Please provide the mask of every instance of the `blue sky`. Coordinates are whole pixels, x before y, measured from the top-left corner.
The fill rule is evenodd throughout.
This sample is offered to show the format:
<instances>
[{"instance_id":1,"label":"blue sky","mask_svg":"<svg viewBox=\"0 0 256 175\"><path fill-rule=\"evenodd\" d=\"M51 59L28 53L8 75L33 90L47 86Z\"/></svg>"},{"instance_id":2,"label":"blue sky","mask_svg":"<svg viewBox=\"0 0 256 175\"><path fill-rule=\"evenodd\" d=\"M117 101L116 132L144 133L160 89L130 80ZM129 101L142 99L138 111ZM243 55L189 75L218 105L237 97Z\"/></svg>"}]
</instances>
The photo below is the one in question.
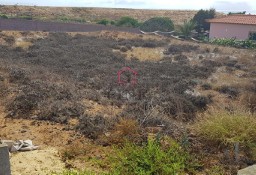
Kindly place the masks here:
<instances>
[{"instance_id":1,"label":"blue sky","mask_svg":"<svg viewBox=\"0 0 256 175\"><path fill-rule=\"evenodd\" d=\"M105 7L122 8L155 9L193 9L197 10L202 8L205 9L213 7L219 11L229 12L230 11L246 11L250 13L256 13L256 0L0 0L0 4L9 5L13 5L15 4L20 5L53 6L61 6L94 7Z\"/></svg>"}]
</instances>

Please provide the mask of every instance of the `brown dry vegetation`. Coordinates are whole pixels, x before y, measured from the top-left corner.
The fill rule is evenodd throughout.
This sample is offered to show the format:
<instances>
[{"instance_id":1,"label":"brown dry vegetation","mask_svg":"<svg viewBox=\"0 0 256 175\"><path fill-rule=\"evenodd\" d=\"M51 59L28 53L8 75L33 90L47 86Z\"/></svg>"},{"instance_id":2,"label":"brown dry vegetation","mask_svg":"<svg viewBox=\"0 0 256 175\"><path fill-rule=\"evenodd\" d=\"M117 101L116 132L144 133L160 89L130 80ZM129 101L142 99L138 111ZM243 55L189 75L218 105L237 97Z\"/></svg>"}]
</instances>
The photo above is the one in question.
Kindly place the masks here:
<instances>
[{"instance_id":1,"label":"brown dry vegetation","mask_svg":"<svg viewBox=\"0 0 256 175\"><path fill-rule=\"evenodd\" d=\"M233 161L228 162L223 152L224 148L218 149L215 142L207 142L202 138L195 134L196 130L190 127L192 123L198 120L198 115L202 114L210 108L218 108L231 112L239 108L249 110L252 115L255 111L255 83L256 54L255 50L238 49L184 41L155 36L133 35L128 33L110 32L99 32L83 34L73 33L69 34L33 32L22 33L18 32L1 32L0 74L1 124L0 138L9 139L33 139L36 144L60 148L63 159L68 167L82 168L85 166L97 172L107 168L105 164L95 168L91 160L102 160L111 149L108 145L116 144L121 145L128 140L139 143L143 142L153 134L166 134L180 141L184 139L188 141L190 153L196 153L203 166L199 173L213 172L216 165L225 169L227 175L256 161L247 151L243 152L243 158L237 165ZM119 86L117 82L117 71L124 66L129 66L139 72L138 85L132 88ZM85 137L93 139L88 141ZM17 133L15 128L20 128Z\"/></svg>"},{"instance_id":2,"label":"brown dry vegetation","mask_svg":"<svg viewBox=\"0 0 256 175\"><path fill-rule=\"evenodd\" d=\"M149 10L123 9L89 8L81 8L75 7L77 8L67 7L39 7L31 6L33 7L23 6L0 6L1 13L6 14L12 16L28 16L32 15L33 19L48 20L60 20L66 17L71 21L76 21L82 20L94 22L102 19L117 20L121 17L126 16L130 16L142 22L147 20L153 17L158 16L171 18L174 22L174 23L179 25L183 23L184 20L190 19L195 15L197 11L187 10Z\"/></svg>"}]
</instances>

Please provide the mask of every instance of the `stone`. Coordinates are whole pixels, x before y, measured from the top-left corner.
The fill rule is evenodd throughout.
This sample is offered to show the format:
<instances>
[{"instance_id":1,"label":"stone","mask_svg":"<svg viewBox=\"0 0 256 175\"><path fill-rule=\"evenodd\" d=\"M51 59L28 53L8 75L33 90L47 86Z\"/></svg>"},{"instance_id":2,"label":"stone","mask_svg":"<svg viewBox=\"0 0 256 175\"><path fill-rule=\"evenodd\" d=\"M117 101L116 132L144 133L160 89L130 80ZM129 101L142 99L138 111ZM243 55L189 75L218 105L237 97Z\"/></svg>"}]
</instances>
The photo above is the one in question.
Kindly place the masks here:
<instances>
[{"instance_id":1,"label":"stone","mask_svg":"<svg viewBox=\"0 0 256 175\"><path fill-rule=\"evenodd\" d=\"M239 170L237 175L256 175L256 165L252 165L254 166L250 166L244 169Z\"/></svg>"},{"instance_id":2,"label":"stone","mask_svg":"<svg viewBox=\"0 0 256 175\"><path fill-rule=\"evenodd\" d=\"M0 144L0 175L11 175L10 165L9 152L8 146L5 144Z\"/></svg>"}]
</instances>

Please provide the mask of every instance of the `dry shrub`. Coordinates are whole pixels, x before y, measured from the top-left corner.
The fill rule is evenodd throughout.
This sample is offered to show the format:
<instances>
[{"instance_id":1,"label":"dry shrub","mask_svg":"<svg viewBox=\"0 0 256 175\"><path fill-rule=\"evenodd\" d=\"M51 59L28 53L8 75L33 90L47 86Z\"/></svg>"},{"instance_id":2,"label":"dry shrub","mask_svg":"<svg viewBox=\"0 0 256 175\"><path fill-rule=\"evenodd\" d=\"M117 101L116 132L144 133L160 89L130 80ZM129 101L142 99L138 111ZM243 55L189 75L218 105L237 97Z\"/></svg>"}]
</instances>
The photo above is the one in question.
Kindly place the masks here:
<instances>
[{"instance_id":1,"label":"dry shrub","mask_svg":"<svg viewBox=\"0 0 256 175\"><path fill-rule=\"evenodd\" d=\"M115 124L113 128L110 132L109 135L107 134L101 137L100 142L104 142L104 144L108 144L110 145L114 144L118 145L122 145L127 141L138 144L141 143L146 140L145 133L144 135L142 127L140 127L137 121L133 119L126 119L122 118L119 122Z\"/></svg>"},{"instance_id":2,"label":"dry shrub","mask_svg":"<svg viewBox=\"0 0 256 175\"><path fill-rule=\"evenodd\" d=\"M216 90L221 93L229 95L229 97L234 98L236 98L239 94L240 92L238 88L236 87L226 85L222 85L224 86L216 87L215 91Z\"/></svg>"},{"instance_id":3,"label":"dry shrub","mask_svg":"<svg viewBox=\"0 0 256 175\"><path fill-rule=\"evenodd\" d=\"M241 101L243 105L244 104L252 113L255 113L256 109L256 93L245 92L241 97Z\"/></svg>"},{"instance_id":4,"label":"dry shrub","mask_svg":"<svg viewBox=\"0 0 256 175\"><path fill-rule=\"evenodd\" d=\"M79 123L77 127L78 130L83 134L89 138L93 139L97 139L98 137L104 133L109 129L111 125L111 121L99 115L93 116L84 115L79 118Z\"/></svg>"},{"instance_id":5,"label":"dry shrub","mask_svg":"<svg viewBox=\"0 0 256 175\"><path fill-rule=\"evenodd\" d=\"M198 46L192 45L187 44L177 45L174 44L170 46L165 52L166 55L173 54L181 54L183 52L188 52L195 51L199 49L199 46L197 45Z\"/></svg>"},{"instance_id":6,"label":"dry shrub","mask_svg":"<svg viewBox=\"0 0 256 175\"><path fill-rule=\"evenodd\" d=\"M120 51L123 52L127 52L128 50L128 48L124 46L122 47L121 47Z\"/></svg>"},{"instance_id":7,"label":"dry shrub","mask_svg":"<svg viewBox=\"0 0 256 175\"><path fill-rule=\"evenodd\" d=\"M64 162L68 160L75 159L76 159L80 156L83 156L87 154L90 150L90 146L84 144L79 141L75 141L75 142L61 149L60 152L61 157Z\"/></svg>"},{"instance_id":8,"label":"dry shrub","mask_svg":"<svg viewBox=\"0 0 256 175\"><path fill-rule=\"evenodd\" d=\"M11 81L11 88L14 93L13 99L15 99L7 105L7 112L12 114L11 117L22 118L28 118L37 115L39 119L49 120L64 123L71 117L79 117L84 114L84 110L80 110L80 104L83 105L83 99L89 99L101 104L105 103L104 101L107 97L107 103L118 106L124 106L127 113L136 118L144 118L143 113L143 102L150 102L153 98L153 103L157 104L164 109L164 113L170 116L178 116L180 113L188 119L192 118L197 110L197 101L186 97L185 91L194 87L195 80L209 77L212 73L212 69L202 66L176 63L169 61L163 63L148 61L141 62L134 60L128 62L122 54L114 53L112 48L117 46L126 47L155 47L166 46L166 41L134 39L121 40L107 39L79 35L75 37L62 33L53 33L42 39L36 40L28 50L22 50L18 52L12 48L0 47L0 64L4 63L8 67ZM130 67L139 72L139 83L133 88L128 90L118 85L117 81L109 81L116 80L116 72L125 65ZM90 120L86 122L81 121L82 125L85 124L90 126L89 131L85 128L81 129L90 136L93 130L90 124ZM178 45L179 49L182 49L187 52L195 47L191 46ZM134 103L131 105L126 104L130 101ZM135 112L134 108L140 108ZM155 117L153 121L159 120ZM179 106L183 109L178 110ZM102 130L95 126L98 130ZM184 107L180 106L182 103Z\"/></svg>"},{"instance_id":9,"label":"dry shrub","mask_svg":"<svg viewBox=\"0 0 256 175\"><path fill-rule=\"evenodd\" d=\"M201 86L202 89L205 90L211 90L212 89L212 85L208 83L203 83Z\"/></svg>"},{"instance_id":10,"label":"dry shrub","mask_svg":"<svg viewBox=\"0 0 256 175\"><path fill-rule=\"evenodd\" d=\"M233 165L239 163L240 166L248 165L252 163L254 164L256 159L255 154L255 149L253 148L256 144L256 118L248 112L244 111L235 111L229 112L222 110L212 110L197 121L194 125L194 130L198 136L206 146L211 149L208 150L213 150L217 147L220 151L224 153L222 161L226 164ZM237 151L233 145L237 145L239 148Z\"/></svg>"},{"instance_id":11,"label":"dry shrub","mask_svg":"<svg viewBox=\"0 0 256 175\"><path fill-rule=\"evenodd\" d=\"M244 91L241 96L241 103L247 107L249 109L251 113L255 113L256 109L256 81L254 81L250 83L246 85L245 84Z\"/></svg>"},{"instance_id":12,"label":"dry shrub","mask_svg":"<svg viewBox=\"0 0 256 175\"><path fill-rule=\"evenodd\" d=\"M83 160L92 154L95 149L99 149L99 147L94 147L96 146L89 143L86 143L84 139L77 139L71 141L66 145L61 148L60 149L59 154L62 160L65 164L65 167L69 169L70 168L72 168L76 166L76 160Z\"/></svg>"},{"instance_id":13,"label":"dry shrub","mask_svg":"<svg viewBox=\"0 0 256 175\"><path fill-rule=\"evenodd\" d=\"M232 144L237 142L246 145L252 143L256 143L256 119L247 112L239 111L228 112L223 110L218 111L214 110L206 114L195 123L194 128L197 134L205 140L211 141L207 143L216 143L226 145Z\"/></svg>"}]
</instances>

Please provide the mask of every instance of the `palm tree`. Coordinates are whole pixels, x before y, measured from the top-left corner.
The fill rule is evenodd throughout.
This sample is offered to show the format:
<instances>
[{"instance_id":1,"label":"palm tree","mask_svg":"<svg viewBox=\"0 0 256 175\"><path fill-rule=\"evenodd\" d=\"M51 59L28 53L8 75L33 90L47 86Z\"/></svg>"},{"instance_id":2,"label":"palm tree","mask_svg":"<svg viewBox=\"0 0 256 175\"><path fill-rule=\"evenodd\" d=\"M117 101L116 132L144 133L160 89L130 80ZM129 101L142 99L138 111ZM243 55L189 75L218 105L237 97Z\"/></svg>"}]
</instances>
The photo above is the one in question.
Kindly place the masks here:
<instances>
[{"instance_id":1,"label":"palm tree","mask_svg":"<svg viewBox=\"0 0 256 175\"><path fill-rule=\"evenodd\" d=\"M191 36L192 32L195 28L196 27L196 23L192 20L188 20L190 21L185 20L182 26L181 25L179 30L181 35L182 35L186 38L192 37Z\"/></svg>"}]
</instances>

